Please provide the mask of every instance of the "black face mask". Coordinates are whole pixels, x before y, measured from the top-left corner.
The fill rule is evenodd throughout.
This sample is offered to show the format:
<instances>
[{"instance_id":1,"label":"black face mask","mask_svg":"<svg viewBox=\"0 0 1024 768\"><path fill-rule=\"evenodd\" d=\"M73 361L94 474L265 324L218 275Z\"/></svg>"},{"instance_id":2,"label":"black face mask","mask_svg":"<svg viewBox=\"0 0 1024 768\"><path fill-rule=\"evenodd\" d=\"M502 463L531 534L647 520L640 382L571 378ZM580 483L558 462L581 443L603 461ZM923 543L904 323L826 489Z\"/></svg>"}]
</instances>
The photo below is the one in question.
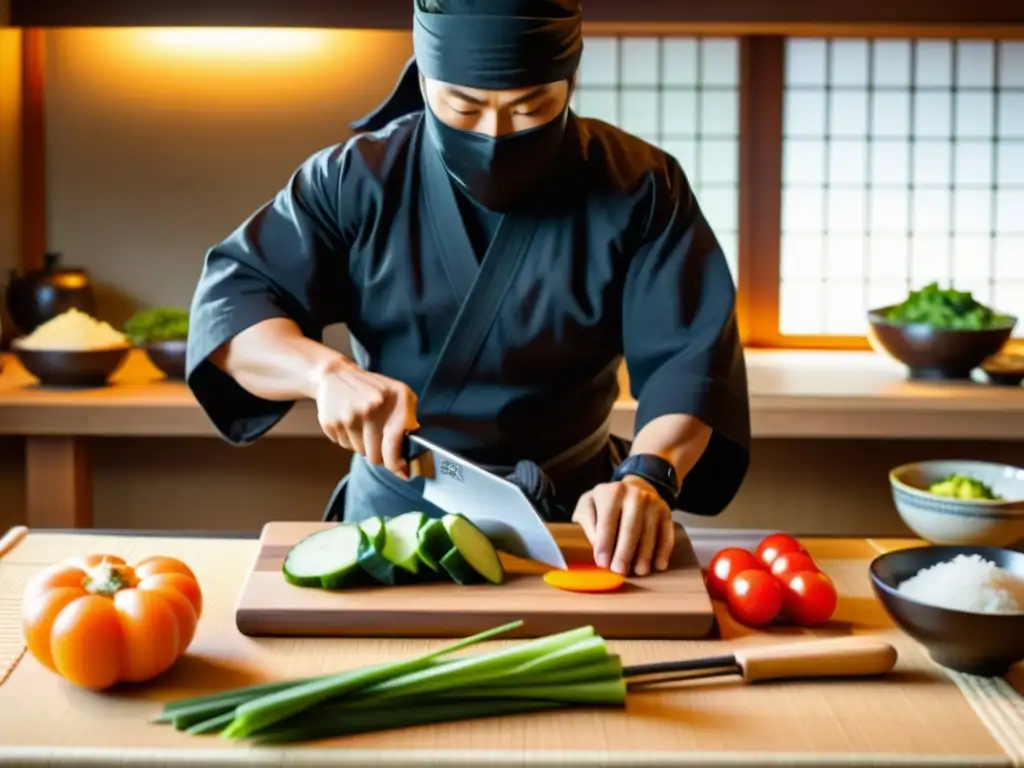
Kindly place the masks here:
<instances>
[{"instance_id":1,"label":"black face mask","mask_svg":"<svg viewBox=\"0 0 1024 768\"><path fill-rule=\"evenodd\" d=\"M428 105L424 111L427 130L449 174L474 200L490 210L504 211L522 201L533 186L551 167L558 153L565 131L569 105L555 118L542 126L497 137L492 137L454 128L437 118Z\"/></svg>"}]
</instances>

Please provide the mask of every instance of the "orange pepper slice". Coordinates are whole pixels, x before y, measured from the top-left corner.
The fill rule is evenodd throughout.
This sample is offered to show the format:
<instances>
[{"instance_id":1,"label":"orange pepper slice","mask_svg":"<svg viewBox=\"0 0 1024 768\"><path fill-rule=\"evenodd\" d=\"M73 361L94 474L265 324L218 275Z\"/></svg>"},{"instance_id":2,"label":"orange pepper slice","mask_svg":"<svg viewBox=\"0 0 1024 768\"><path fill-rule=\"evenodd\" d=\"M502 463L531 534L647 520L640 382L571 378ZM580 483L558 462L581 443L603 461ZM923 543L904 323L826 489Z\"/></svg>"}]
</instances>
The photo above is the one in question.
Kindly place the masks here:
<instances>
[{"instance_id":1,"label":"orange pepper slice","mask_svg":"<svg viewBox=\"0 0 1024 768\"><path fill-rule=\"evenodd\" d=\"M626 580L624 576L609 570L598 568L594 566L583 565L581 566L570 566L570 570L553 570L544 574L544 581L549 585L563 590L576 592L597 593L614 591L623 585Z\"/></svg>"}]
</instances>

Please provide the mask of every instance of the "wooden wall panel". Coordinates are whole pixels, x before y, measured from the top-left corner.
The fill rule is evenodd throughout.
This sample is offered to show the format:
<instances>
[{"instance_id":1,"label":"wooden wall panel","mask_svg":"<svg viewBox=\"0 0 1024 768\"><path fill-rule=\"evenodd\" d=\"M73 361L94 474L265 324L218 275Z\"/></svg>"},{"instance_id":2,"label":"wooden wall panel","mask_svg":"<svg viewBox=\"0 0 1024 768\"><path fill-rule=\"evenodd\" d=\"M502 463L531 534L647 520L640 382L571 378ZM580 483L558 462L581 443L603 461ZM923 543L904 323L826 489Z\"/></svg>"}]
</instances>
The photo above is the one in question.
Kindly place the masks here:
<instances>
[{"instance_id":1,"label":"wooden wall panel","mask_svg":"<svg viewBox=\"0 0 1024 768\"><path fill-rule=\"evenodd\" d=\"M45 31L38 29L28 29L23 32L21 53L22 57L21 84L21 176L20 193L21 231L20 266L22 270L35 269L42 265L43 255L46 249L47 205L46 186L45 79Z\"/></svg>"},{"instance_id":2,"label":"wooden wall panel","mask_svg":"<svg viewBox=\"0 0 1024 768\"><path fill-rule=\"evenodd\" d=\"M785 37L746 37L741 40L740 59L740 83L739 270L739 312L742 336L747 346L754 347L768 344L778 329L779 299L778 277L779 273L782 171L782 129Z\"/></svg>"}]
</instances>

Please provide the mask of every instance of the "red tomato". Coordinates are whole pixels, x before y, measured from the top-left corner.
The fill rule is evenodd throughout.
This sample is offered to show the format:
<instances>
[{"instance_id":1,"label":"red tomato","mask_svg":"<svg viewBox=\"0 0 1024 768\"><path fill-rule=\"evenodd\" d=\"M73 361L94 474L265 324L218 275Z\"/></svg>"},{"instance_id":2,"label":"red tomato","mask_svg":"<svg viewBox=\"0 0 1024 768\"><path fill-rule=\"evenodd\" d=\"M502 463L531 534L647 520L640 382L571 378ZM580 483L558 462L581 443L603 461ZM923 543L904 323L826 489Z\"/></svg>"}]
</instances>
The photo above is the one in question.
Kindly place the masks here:
<instances>
[{"instance_id":1,"label":"red tomato","mask_svg":"<svg viewBox=\"0 0 1024 768\"><path fill-rule=\"evenodd\" d=\"M775 558L782 554L790 552L804 552L805 550L796 539L785 534L773 534L764 538L758 546L756 551L758 557L766 567L771 568Z\"/></svg>"},{"instance_id":2,"label":"red tomato","mask_svg":"<svg viewBox=\"0 0 1024 768\"><path fill-rule=\"evenodd\" d=\"M810 571L814 572L820 570L810 555L805 552L795 551L793 552L786 552L778 555L773 561L770 569L772 574L778 578L781 578L788 574L803 571Z\"/></svg>"},{"instance_id":3,"label":"red tomato","mask_svg":"<svg viewBox=\"0 0 1024 768\"><path fill-rule=\"evenodd\" d=\"M779 615L783 604L783 589L778 579L762 568L741 571L729 582L728 603L730 611L736 619L750 626L759 626L769 623Z\"/></svg>"},{"instance_id":4,"label":"red tomato","mask_svg":"<svg viewBox=\"0 0 1024 768\"><path fill-rule=\"evenodd\" d=\"M784 575L781 580L784 585L783 594L783 602L786 614L794 623L805 626L811 626L823 623L829 620L835 612L838 601L837 591L831 579L825 574L819 571L798 571Z\"/></svg>"},{"instance_id":5,"label":"red tomato","mask_svg":"<svg viewBox=\"0 0 1024 768\"><path fill-rule=\"evenodd\" d=\"M708 565L706 580L709 592L712 597L722 600L727 600L729 582L737 574L742 571L763 568L763 564L750 551L740 548L726 548L717 553Z\"/></svg>"}]
</instances>

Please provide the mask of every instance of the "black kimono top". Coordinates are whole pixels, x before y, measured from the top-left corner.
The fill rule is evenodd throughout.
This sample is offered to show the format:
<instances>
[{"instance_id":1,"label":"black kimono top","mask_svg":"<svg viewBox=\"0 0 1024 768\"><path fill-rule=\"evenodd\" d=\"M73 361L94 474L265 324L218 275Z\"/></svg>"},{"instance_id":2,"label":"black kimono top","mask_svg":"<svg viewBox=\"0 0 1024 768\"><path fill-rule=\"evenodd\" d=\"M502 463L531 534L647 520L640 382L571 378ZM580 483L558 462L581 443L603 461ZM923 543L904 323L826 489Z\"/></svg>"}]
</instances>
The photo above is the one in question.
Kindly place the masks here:
<instances>
[{"instance_id":1,"label":"black kimono top","mask_svg":"<svg viewBox=\"0 0 1024 768\"><path fill-rule=\"evenodd\" d=\"M707 451L684 481L679 508L695 514L716 515L731 501L747 472L750 429L746 370L735 317L735 287L725 257L676 159L611 125L570 114L562 149L540 192L518 210L502 215L473 215L455 191L417 112L313 155L298 168L286 186L206 256L191 311L186 382L224 439L239 446L255 441L279 421L293 404L265 400L250 394L206 359L211 353L247 327L270 318L291 318L309 338L320 340L325 326L345 322L353 337L357 360L364 368L404 382L420 397L417 415L424 435L477 463L506 466L526 458L540 463L590 436L605 423L618 395L617 370L624 355L637 404L636 431L663 414L688 414L703 420L714 432Z\"/></svg>"}]
</instances>

